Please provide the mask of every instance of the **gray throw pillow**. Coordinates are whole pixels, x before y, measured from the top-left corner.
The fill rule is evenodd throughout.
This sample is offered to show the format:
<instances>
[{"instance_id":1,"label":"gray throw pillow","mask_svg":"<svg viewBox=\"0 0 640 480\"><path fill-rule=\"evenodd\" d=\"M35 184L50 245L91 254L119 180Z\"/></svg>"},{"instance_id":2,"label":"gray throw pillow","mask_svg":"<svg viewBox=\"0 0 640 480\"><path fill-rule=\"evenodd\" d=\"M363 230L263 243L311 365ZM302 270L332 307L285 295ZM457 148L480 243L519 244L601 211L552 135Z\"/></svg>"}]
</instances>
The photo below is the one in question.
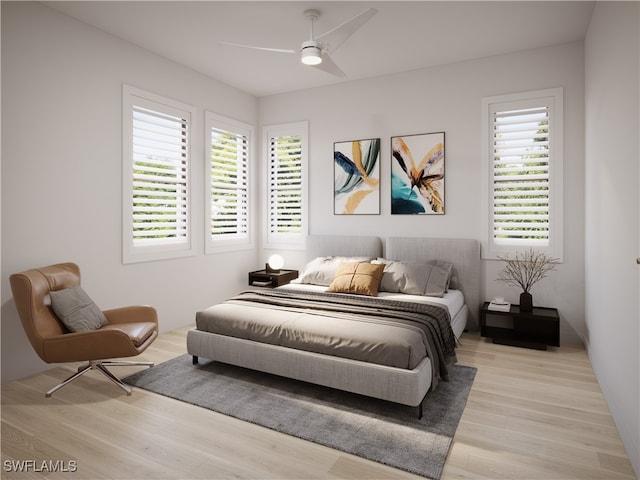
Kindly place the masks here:
<instances>
[{"instance_id":1,"label":"gray throw pillow","mask_svg":"<svg viewBox=\"0 0 640 480\"><path fill-rule=\"evenodd\" d=\"M449 288L457 288L452 283L453 277L454 279L453 273L453 269L454 265L452 263L439 260L429 261L428 263L436 266L446 271L448 275L446 282L445 292L448 292Z\"/></svg>"},{"instance_id":2,"label":"gray throw pillow","mask_svg":"<svg viewBox=\"0 0 640 480\"><path fill-rule=\"evenodd\" d=\"M385 266L383 275L379 290L389 292L440 297L444 296L449 275L448 271L434 265L400 261L395 261L384 259L378 259L372 263L383 263Z\"/></svg>"},{"instance_id":3,"label":"gray throw pillow","mask_svg":"<svg viewBox=\"0 0 640 480\"><path fill-rule=\"evenodd\" d=\"M107 320L103 313L80 286L76 286L66 289L50 292L51 304L53 310L56 315L71 332L77 332L95 330L107 324Z\"/></svg>"}]
</instances>

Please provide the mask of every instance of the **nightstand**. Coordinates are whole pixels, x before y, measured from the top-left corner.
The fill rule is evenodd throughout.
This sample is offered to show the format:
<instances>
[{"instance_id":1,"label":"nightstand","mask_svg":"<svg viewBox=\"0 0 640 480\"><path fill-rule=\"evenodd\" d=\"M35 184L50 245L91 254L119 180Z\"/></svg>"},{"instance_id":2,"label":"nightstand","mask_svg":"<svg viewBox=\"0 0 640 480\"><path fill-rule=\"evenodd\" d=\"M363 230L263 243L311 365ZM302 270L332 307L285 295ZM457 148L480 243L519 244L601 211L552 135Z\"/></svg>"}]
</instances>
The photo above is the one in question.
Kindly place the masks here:
<instances>
[{"instance_id":1,"label":"nightstand","mask_svg":"<svg viewBox=\"0 0 640 480\"><path fill-rule=\"evenodd\" d=\"M249 272L248 277L248 282L250 286L272 287L276 287L287 284L292 280L298 277L298 270L289 270L281 269L277 272L270 272L264 269L256 271Z\"/></svg>"},{"instance_id":2,"label":"nightstand","mask_svg":"<svg viewBox=\"0 0 640 480\"><path fill-rule=\"evenodd\" d=\"M557 308L536 307L530 312L521 312L518 305L512 305L509 312L495 311L488 309L489 302L485 302L480 311L480 324L482 337L492 337L493 343L545 350L550 346L560 346L559 335L559 314Z\"/></svg>"}]
</instances>

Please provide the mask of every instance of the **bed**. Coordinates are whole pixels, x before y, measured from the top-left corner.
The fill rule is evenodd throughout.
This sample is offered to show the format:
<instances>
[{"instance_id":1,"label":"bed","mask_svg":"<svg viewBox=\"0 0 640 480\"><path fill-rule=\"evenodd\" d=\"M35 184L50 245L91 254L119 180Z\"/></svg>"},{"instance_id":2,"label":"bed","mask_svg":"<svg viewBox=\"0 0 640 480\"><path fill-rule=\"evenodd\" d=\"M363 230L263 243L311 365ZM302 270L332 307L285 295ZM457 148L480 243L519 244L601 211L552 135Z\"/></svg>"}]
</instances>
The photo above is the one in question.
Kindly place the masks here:
<instances>
[{"instance_id":1,"label":"bed","mask_svg":"<svg viewBox=\"0 0 640 480\"><path fill-rule=\"evenodd\" d=\"M418 414L422 415L422 403L427 392L441 380L447 380L447 365L456 359L451 347L467 328L476 329L480 294L480 248L477 240L387 237L384 247L381 239L373 236L309 235L306 244L307 268L301 272L302 281L274 289L258 289L244 292L196 314L196 327L187 333L187 350L196 364L200 357L348 391L418 408ZM446 292L440 298L408 293L381 291L374 295L353 295L349 293L326 293L327 285L304 281L314 260L330 258L352 266L363 259L373 263L382 263L386 273L390 265L433 265L429 271L440 273L443 267L448 272ZM349 331L349 338L330 329L336 327ZM312 346L301 345L299 337L305 342L312 338ZM296 325L283 332L281 325Z\"/></svg>"}]
</instances>

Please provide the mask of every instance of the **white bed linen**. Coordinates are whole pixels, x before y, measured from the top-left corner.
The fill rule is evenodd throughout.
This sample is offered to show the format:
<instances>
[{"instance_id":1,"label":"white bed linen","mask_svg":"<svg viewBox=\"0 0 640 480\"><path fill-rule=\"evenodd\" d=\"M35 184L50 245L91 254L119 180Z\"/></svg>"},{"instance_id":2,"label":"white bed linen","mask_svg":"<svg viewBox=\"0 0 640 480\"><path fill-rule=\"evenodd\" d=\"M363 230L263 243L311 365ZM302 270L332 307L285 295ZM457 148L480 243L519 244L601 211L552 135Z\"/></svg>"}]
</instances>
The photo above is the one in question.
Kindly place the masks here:
<instances>
[{"instance_id":1,"label":"white bed linen","mask_svg":"<svg viewBox=\"0 0 640 480\"><path fill-rule=\"evenodd\" d=\"M445 306L449 311L452 320L464 305L464 297L461 291L451 289L441 297L436 297L415 295L387 292L378 292L378 298L382 298L392 300L419 303L433 303ZM284 289L290 289L305 292L325 292L327 287L322 285L304 284L299 284L291 283L277 288ZM350 295L348 294L339 294L342 295Z\"/></svg>"}]
</instances>

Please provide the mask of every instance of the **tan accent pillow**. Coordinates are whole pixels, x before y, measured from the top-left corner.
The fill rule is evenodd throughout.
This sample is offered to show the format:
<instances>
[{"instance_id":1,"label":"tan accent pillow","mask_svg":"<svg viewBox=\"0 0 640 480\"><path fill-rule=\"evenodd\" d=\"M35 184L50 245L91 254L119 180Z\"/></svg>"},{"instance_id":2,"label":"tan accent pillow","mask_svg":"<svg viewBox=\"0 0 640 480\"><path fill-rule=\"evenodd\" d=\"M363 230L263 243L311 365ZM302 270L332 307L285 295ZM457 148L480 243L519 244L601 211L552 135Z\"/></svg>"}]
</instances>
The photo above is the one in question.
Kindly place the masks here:
<instances>
[{"instance_id":1,"label":"tan accent pillow","mask_svg":"<svg viewBox=\"0 0 640 480\"><path fill-rule=\"evenodd\" d=\"M358 294L372 296L377 296L384 269L384 265L361 262L357 263L347 263L343 262L338 267L335 278L327 290L329 292Z\"/></svg>"}]
</instances>

